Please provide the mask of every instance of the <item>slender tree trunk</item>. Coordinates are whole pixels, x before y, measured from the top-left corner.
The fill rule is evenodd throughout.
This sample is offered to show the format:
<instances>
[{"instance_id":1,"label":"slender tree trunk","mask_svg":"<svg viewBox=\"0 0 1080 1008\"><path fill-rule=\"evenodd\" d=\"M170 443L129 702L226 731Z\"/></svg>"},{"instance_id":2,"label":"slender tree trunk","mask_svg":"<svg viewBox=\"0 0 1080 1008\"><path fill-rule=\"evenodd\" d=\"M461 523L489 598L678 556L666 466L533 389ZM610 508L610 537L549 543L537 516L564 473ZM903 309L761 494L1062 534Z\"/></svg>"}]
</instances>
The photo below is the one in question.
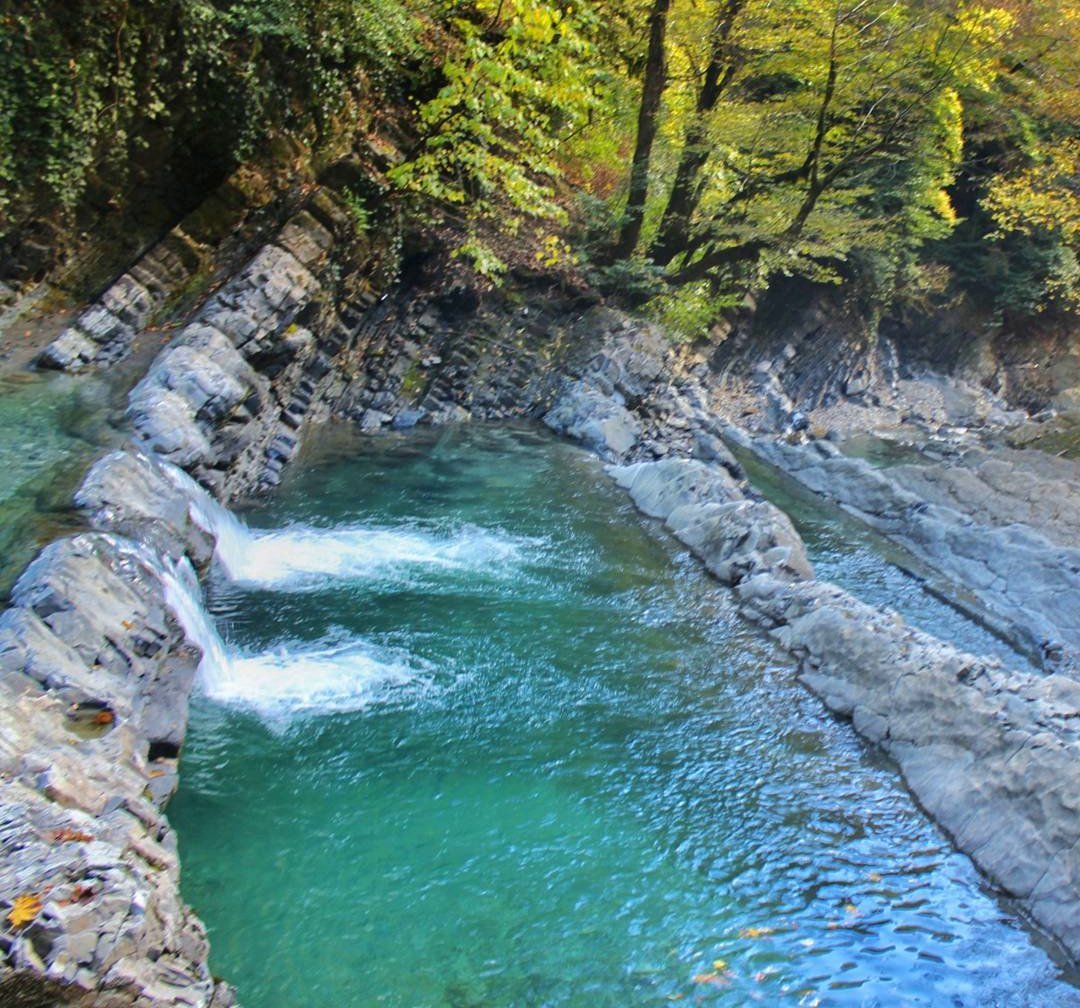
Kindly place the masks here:
<instances>
[{"instance_id":1,"label":"slender tree trunk","mask_svg":"<svg viewBox=\"0 0 1080 1008\"><path fill-rule=\"evenodd\" d=\"M632 254L640 237L648 188L649 167L653 143L657 134L660 104L666 80L665 39L668 12L671 0L653 0L649 20L649 41L641 101L639 108L636 139L631 168L627 203L622 227L612 252L613 258L626 258Z\"/></svg>"},{"instance_id":2,"label":"slender tree trunk","mask_svg":"<svg viewBox=\"0 0 1080 1008\"><path fill-rule=\"evenodd\" d=\"M702 192L697 179L709 156L706 116L715 106L734 73L736 64L728 49L728 43L738 14L746 0L728 0L717 23L712 54L697 99L695 116L688 127L674 182L657 235L650 249L649 256L657 265L665 266L684 249L689 235L690 220Z\"/></svg>"},{"instance_id":3,"label":"slender tree trunk","mask_svg":"<svg viewBox=\"0 0 1080 1008\"><path fill-rule=\"evenodd\" d=\"M714 269L754 261L768 248L779 248L791 244L801 235L822 194L829 189L844 168L844 159L840 160L823 174L822 169L822 157L830 120L830 107L835 94L838 75L837 38L839 13L834 21L830 43L828 72L816 118L815 132L804 163L795 171L781 176L785 181L806 178L806 191L798 209L787 228L777 236L752 239L739 244L707 252L698 259L685 265L667 280L671 285L677 286L707 278Z\"/></svg>"}]
</instances>

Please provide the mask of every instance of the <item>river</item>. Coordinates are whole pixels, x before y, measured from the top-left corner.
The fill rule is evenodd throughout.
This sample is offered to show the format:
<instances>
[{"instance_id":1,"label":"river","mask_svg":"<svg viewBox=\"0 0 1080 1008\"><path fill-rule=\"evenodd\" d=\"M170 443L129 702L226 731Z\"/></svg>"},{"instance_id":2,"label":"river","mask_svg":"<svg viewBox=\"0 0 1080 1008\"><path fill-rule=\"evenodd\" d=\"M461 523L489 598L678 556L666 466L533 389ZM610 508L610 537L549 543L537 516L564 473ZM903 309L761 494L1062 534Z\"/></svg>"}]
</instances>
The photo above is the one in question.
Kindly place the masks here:
<instances>
[{"instance_id":1,"label":"river","mask_svg":"<svg viewBox=\"0 0 1080 1008\"><path fill-rule=\"evenodd\" d=\"M1070 978L917 808L892 768L796 683L790 659L736 614L728 593L627 501L592 457L535 429L476 426L367 439L332 426L319 433L269 506L245 515L253 529L208 581L209 610L225 642L194 703L178 793L169 811L180 837L184 895L210 927L213 970L235 983L246 1008L401 1006L620 1006L665 1004L1059 1006L1080 1004ZM845 543L820 540L815 559L873 593L898 575L882 561L844 564ZM947 628L964 618L926 595L916 614L928 630ZM969 641L997 643L971 624Z\"/></svg>"}]
</instances>

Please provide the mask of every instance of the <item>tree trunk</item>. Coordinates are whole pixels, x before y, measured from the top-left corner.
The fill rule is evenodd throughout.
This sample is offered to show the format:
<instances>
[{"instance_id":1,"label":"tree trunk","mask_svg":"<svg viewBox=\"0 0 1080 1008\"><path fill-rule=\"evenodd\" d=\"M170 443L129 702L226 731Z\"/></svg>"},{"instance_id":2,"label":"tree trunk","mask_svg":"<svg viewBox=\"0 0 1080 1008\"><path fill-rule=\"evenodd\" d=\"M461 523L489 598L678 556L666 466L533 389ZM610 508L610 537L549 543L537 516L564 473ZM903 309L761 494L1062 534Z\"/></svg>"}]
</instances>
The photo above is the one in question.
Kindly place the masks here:
<instances>
[{"instance_id":1,"label":"tree trunk","mask_svg":"<svg viewBox=\"0 0 1080 1008\"><path fill-rule=\"evenodd\" d=\"M648 188L649 165L653 143L657 132L660 105L666 79L665 41L667 18L671 0L653 0L649 20L650 34L641 101L639 108L636 139L631 168L627 203L622 227L612 252L614 258L626 258L632 254L640 237Z\"/></svg>"},{"instance_id":2,"label":"tree trunk","mask_svg":"<svg viewBox=\"0 0 1080 1008\"><path fill-rule=\"evenodd\" d=\"M689 235L690 220L700 198L699 173L709 158L708 135L705 117L715 106L730 80L736 65L727 46L737 16L746 0L728 0L717 25L712 54L697 99L695 117L688 126L674 182L657 235L650 249L649 256L656 265L665 266L684 249Z\"/></svg>"}]
</instances>

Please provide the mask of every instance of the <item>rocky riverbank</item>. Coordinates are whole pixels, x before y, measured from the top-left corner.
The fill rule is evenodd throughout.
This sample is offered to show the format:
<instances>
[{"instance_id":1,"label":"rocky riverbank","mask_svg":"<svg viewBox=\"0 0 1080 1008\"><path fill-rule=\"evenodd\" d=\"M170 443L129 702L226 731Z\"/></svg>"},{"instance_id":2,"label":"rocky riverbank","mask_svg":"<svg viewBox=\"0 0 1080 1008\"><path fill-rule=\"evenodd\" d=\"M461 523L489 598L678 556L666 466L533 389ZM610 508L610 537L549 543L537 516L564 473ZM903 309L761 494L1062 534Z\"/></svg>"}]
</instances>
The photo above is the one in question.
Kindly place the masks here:
<instances>
[{"instance_id":1,"label":"rocky riverbank","mask_svg":"<svg viewBox=\"0 0 1080 1008\"><path fill-rule=\"evenodd\" d=\"M815 579L802 544L786 515L751 493L721 437L729 437L766 455L801 451L862 474L872 487L881 487L879 475L864 463L842 457L830 442L799 449L776 441L755 441L720 418L709 408L710 394L692 373L669 385L667 377L676 372L657 333L646 330L616 336L581 375L567 382L545 421L557 431L579 439L609 459L641 458L636 463L612 465L610 472L646 514L659 519L723 582L732 586L745 614L800 660L800 679L836 713L850 719L858 732L892 756L919 802L986 874L1074 957L1080 956L1080 686L1075 674L1035 674L1003 668L999 662L968 654L906 625L897 614L868 606L841 589ZM1076 566L1067 553L1042 538L1025 562L1023 548L1032 549L1032 533L1014 528L985 548L986 563L1024 571L1045 600L1039 610L1013 613L1010 628L1049 628L1055 637L1041 639L1041 657L1072 672L1063 648L1046 642L1069 637L1076 612ZM936 518L916 505L896 514L897 527L931 561L947 565L961 550L933 551L945 536L924 532L921 541L910 531ZM833 496L844 482L834 473L811 485ZM967 529L960 519L946 516L956 528Z\"/></svg>"},{"instance_id":2,"label":"rocky riverbank","mask_svg":"<svg viewBox=\"0 0 1080 1008\"><path fill-rule=\"evenodd\" d=\"M313 189L249 259L172 322L177 331L130 393L126 418L133 441L92 466L74 498L88 531L50 544L19 580L0 620L0 686L6 697L0 717L0 905L7 917L0 943L0 1000L17 1008L50 1004L220 1007L234 1003L231 990L209 974L203 925L181 899L176 842L163 810L173 791L199 653L178 622L177 582L206 567L215 542L193 519L193 496L167 465L189 473L224 501L272 490L308 432L333 414L355 418L365 429L534 413L555 386L549 362L563 351L557 327L542 313L494 311L466 334L453 326L453 303L384 295L376 288L380 248L358 238L346 208L333 188ZM143 279L161 258L159 248L130 271L43 352L44 365L74 370L115 365L160 321L169 283L150 293ZM532 333L544 336L535 352L526 345Z\"/></svg>"},{"instance_id":3,"label":"rocky riverbank","mask_svg":"<svg viewBox=\"0 0 1080 1008\"><path fill-rule=\"evenodd\" d=\"M1017 505L1024 480L1000 469L1001 454L967 455L988 491L980 493L944 465L920 464L883 471L845 455L788 394L773 367L757 368L737 394L718 360L670 343L659 330L533 278L496 297L465 290L381 289L370 243L359 261L350 218L333 189L314 189L268 235L268 240L191 310L130 395L127 417L134 443L93 466L76 497L89 531L51 544L21 578L0 621L0 686L8 697L0 718L0 804L4 821L0 896L7 914L0 992L10 1004L227 1006L232 994L208 974L202 925L181 900L175 842L162 809L173 791L197 657L168 599L170 582L208 564L214 542L192 519L191 498L158 460L178 465L225 502L271 491L310 433L333 416L370 431L476 419L536 418L601 455L641 509L659 520L737 594L743 611L800 659L803 682L896 761L917 798L979 866L1074 957L1080 956L1080 736L1075 726L1080 690L1071 672L1077 640L1075 506L1049 507L1040 493ZM1014 672L938 641L816 578L788 516L754 494L724 439L771 461L905 545L970 596L983 619L1039 655L1049 673ZM150 316L128 317L112 312L126 327L115 340L67 334L49 360L59 366L95 367L124 354ZM985 424L1020 422L1006 407L973 394ZM1063 480L1062 501L1072 501L1063 462L1044 463L1046 487ZM1015 518L1038 514L1045 533L1016 527ZM56 356L76 340L91 340L67 361ZM867 391L854 383L833 413Z\"/></svg>"}]
</instances>

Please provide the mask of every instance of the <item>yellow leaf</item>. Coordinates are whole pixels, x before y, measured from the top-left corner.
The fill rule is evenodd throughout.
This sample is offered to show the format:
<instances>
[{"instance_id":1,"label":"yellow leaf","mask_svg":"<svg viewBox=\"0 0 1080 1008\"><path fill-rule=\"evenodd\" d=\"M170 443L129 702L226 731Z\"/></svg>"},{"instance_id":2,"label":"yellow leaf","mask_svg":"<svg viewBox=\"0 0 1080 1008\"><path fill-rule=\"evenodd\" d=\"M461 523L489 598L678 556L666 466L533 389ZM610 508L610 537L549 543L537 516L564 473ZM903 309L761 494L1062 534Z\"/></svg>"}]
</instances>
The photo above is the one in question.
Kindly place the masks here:
<instances>
[{"instance_id":1,"label":"yellow leaf","mask_svg":"<svg viewBox=\"0 0 1080 1008\"><path fill-rule=\"evenodd\" d=\"M752 927L743 928L739 932L739 937L744 938L756 939L762 937L775 933L775 928L771 927Z\"/></svg>"},{"instance_id":2,"label":"yellow leaf","mask_svg":"<svg viewBox=\"0 0 1080 1008\"><path fill-rule=\"evenodd\" d=\"M713 968L719 971L727 970L727 964L725 960L721 959L718 959L713 962Z\"/></svg>"},{"instance_id":3,"label":"yellow leaf","mask_svg":"<svg viewBox=\"0 0 1080 1008\"><path fill-rule=\"evenodd\" d=\"M844 906L845 911L850 915L857 915L859 911L855 905L850 903Z\"/></svg>"},{"instance_id":4,"label":"yellow leaf","mask_svg":"<svg viewBox=\"0 0 1080 1008\"><path fill-rule=\"evenodd\" d=\"M35 893L28 893L16 897L13 903L12 908L6 916L12 927L19 928L33 921L42 910L42 903L39 895Z\"/></svg>"}]
</instances>

